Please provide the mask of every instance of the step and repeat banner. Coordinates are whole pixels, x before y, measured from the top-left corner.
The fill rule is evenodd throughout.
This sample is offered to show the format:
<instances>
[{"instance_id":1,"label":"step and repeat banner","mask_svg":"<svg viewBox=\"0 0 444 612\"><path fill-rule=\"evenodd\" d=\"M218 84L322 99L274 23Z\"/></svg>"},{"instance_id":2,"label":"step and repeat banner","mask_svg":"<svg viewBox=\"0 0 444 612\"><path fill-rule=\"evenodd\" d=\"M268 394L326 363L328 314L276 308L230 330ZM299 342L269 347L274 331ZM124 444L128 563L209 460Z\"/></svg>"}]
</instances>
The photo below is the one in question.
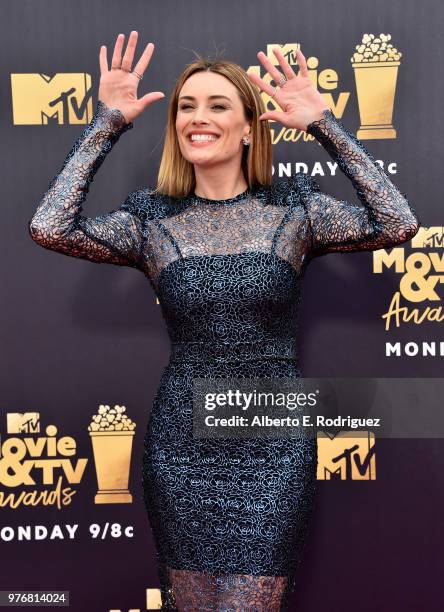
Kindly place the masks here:
<instances>
[{"instance_id":1,"label":"step and repeat banner","mask_svg":"<svg viewBox=\"0 0 444 612\"><path fill-rule=\"evenodd\" d=\"M98 95L100 45L107 44L109 62L117 33L140 32L136 59L150 40L156 47L138 94L162 90L168 97L181 70L199 54L236 61L247 70L265 76L256 54L261 50L276 64L272 48L279 44L290 64L296 66L296 48L302 47L312 79L337 117L362 141L416 210L422 227L413 240L392 249L320 257L312 261L305 275L299 325L302 370L305 377L361 378L352 396L337 397L341 413L350 413L374 395L374 381L384 381L393 391L383 395L384 416L399 424L380 436L375 428L360 436L349 426L318 434L318 497L294 600L294 611L431 611L444 609L439 586L442 573L443 447L439 421L444 349L442 298L444 292L442 174L443 156L443 47L440 41L444 7L438 0L425 0L420 9L414 0L366 0L232 1L114 0L38 1L10 0L2 2L2 36L0 105L3 206L2 241L2 388L0 418L0 591L15 593L41 591L35 606L45 609L56 599L76 612L143 611L161 609L153 539L142 499L141 470L143 440L154 395L169 357L169 342L158 302L146 278L131 268L96 264L45 250L30 240L27 223L76 138L92 118ZM155 102L134 123L134 129L122 136L97 173L82 212L91 217L116 209L136 187L155 186L165 130L167 100ZM322 190L346 201L359 203L355 190L323 148L308 134L271 122L273 146L273 181L303 171L316 178ZM273 99L262 93L268 110L274 110ZM400 415L408 404L409 427ZM397 379L397 393L387 379Z\"/></svg>"}]
</instances>

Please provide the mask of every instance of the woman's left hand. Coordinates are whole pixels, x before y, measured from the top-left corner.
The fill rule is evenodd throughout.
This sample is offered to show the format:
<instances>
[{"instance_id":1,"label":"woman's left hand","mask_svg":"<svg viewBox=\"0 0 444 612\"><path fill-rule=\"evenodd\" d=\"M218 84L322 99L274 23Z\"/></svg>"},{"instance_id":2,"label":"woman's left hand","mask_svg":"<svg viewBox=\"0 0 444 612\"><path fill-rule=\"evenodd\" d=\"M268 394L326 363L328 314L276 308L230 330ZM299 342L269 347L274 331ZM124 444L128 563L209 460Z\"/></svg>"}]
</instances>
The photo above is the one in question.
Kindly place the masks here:
<instances>
[{"instance_id":1,"label":"woman's left hand","mask_svg":"<svg viewBox=\"0 0 444 612\"><path fill-rule=\"evenodd\" d=\"M280 49L275 47L273 51L287 80L281 86L276 86L276 92L272 99L281 107L282 112L276 111L264 112L258 119L265 120L270 119L278 121L287 127L299 129L305 131L311 122L323 118L322 111L329 108L309 77L305 58L299 48L296 52L296 57L299 68L297 76L287 61ZM262 64L277 85L283 76L261 50L257 55ZM253 73L248 73L249 78L263 91L272 96L275 88Z\"/></svg>"}]
</instances>

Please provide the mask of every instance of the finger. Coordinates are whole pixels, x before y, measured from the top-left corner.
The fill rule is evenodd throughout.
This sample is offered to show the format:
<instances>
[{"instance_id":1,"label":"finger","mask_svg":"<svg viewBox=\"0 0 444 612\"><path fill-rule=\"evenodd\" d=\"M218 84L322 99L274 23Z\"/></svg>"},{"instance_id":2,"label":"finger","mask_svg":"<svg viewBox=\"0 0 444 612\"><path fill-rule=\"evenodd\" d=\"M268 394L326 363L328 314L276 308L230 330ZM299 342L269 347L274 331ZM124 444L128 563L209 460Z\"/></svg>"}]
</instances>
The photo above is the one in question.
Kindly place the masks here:
<instances>
[{"instance_id":1,"label":"finger","mask_svg":"<svg viewBox=\"0 0 444 612\"><path fill-rule=\"evenodd\" d=\"M274 88L267 83L255 73L251 72L247 73L250 79L259 87L260 91L264 91L267 93L272 93L272 92Z\"/></svg>"},{"instance_id":2,"label":"finger","mask_svg":"<svg viewBox=\"0 0 444 612\"><path fill-rule=\"evenodd\" d=\"M280 81L282 77L282 73L276 68L264 53L261 50L257 55L257 56L276 84Z\"/></svg>"},{"instance_id":3,"label":"finger","mask_svg":"<svg viewBox=\"0 0 444 612\"><path fill-rule=\"evenodd\" d=\"M290 80L296 77L295 73L280 49L274 46L273 51L287 79Z\"/></svg>"},{"instance_id":4,"label":"finger","mask_svg":"<svg viewBox=\"0 0 444 612\"><path fill-rule=\"evenodd\" d=\"M101 75L109 71L108 66L107 53L107 49L105 45L102 45L100 49L99 58L99 62Z\"/></svg>"},{"instance_id":5,"label":"finger","mask_svg":"<svg viewBox=\"0 0 444 612\"><path fill-rule=\"evenodd\" d=\"M165 97L165 93L158 91L156 92L151 92L147 94L146 94L139 99L139 104L144 108L152 103L157 100L161 99Z\"/></svg>"},{"instance_id":6,"label":"finger","mask_svg":"<svg viewBox=\"0 0 444 612\"><path fill-rule=\"evenodd\" d=\"M301 74L301 76L307 77L309 76L305 57L300 49L297 49L296 53L297 55L297 60L299 68L299 74Z\"/></svg>"},{"instance_id":7,"label":"finger","mask_svg":"<svg viewBox=\"0 0 444 612\"><path fill-rule=\"evenodd\" d=\"M131 69L138 37L138 32L133 30L130 34L125 52L122 61L122 70L130 71Z\"/></svg>"},{"instance_id":8,"label":"finger","mask_svg":"<svg viewBox=\"0 0 444 612\"><path fill-rule=\"evenodd\" d=\"M274 120L284 124L285 125L286 116L285 113L281 112L270 111L263 114L259 116L259 120Z\"/></svg>"},{"instance_id":9,"label":"finger","mask_svg":"<svg viewBox=\"0 0 444 612\"><path fill-rule=\"evenodd\" d=\"M266 92L271 98L272 96L273 101L283 108L283 103L279 101L280 99L279 93L280 89L268 84L254 73L247 73L251 80L259 86L260 90Z\"/></svg>"},{"instance_id":10,"label":"finger","mask_svg":"<svg viewBox=\"0 0 444 612\"><path fill-rule=\"evenodd\" d=\"M113 53L111 64L111 68L120 68L121 66L121 54L125 36L124 34L119 34L116 40Z\"/></svg>"},{"instance_id":11,"label":"finger","mask_svg":"<svg viewBox=\"0 0 444 612\"><path fill-rule=\"evenodd\" d=\"M134 69L137 72L142 75L143 75L149 63L153 53L154 48L154 44L150 42L147 45Z\"/></svg>"}]
</instances>

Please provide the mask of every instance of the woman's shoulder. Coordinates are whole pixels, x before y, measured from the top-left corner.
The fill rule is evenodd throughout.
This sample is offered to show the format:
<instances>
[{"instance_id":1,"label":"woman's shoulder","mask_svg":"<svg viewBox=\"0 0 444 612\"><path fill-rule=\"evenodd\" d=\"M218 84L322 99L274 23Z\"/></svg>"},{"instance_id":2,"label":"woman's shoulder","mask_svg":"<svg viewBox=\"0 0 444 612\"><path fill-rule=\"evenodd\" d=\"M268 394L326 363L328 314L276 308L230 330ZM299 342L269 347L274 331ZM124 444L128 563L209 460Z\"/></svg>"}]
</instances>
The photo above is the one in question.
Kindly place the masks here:
<instances>
[{"instance_id":1,"label":"woman's shoulder","mask_svg":"<svg viewBox=\"0 0 444 612\"><path fill-rule=\"evenodd\" d=\"M142 187L135 190L129 194L124 203L120 206L120 210L128 211L142 220L152 220L164 218L171 214L171 198L158 192L154 188L146 187Z\"/></svg>"},{"instance_id":2,"label":"woman's shoulder","mask_svg":"<svg viewBox=\"0 0 444 612\"><path fill-rule=\"evenodd\" d=\"M303 172L298 172L289 177L284 177L277 179L270 185L263 187L272 202L279 205L288 205L300 203L306 196L313 192L320 192L320 188L316 180L309 175Z\"/></svg>"},{"instance_id":3,"label":"woman's shoulder","mask_svg":"<svg viewBox=\"0 0 444 612\"><path fill-rule=\"evenodd\" d=\"M293 192L302 193L302 195L308 194L313 191L320 191L320 189L316 179L306 173L302 172L298 172L293 175L280 180L283 189L289 192Z\"/></svg>"}]
</instances>

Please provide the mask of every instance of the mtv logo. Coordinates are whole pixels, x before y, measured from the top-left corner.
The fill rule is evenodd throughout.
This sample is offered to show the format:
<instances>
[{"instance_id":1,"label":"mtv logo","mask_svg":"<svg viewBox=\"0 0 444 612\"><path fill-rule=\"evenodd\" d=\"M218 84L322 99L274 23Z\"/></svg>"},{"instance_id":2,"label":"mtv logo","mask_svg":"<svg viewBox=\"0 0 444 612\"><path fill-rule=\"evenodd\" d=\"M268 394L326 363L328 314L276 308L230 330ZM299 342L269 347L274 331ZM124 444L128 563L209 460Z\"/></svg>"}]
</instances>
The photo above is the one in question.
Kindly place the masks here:
<instances>
[{"instance_id":1,"label":"mtv logo","mask_svg":"<svg viewBox=\"0 0 444 612\"><path fill-rule=\"evenodd\" d=\"M297 66L296 54L296 50L300 48L300 44L294 43L288 43L283 45L279 44L267 44L267 57L273 65L279 65L278 61L272 50L274 47L278 47L290 65Z\"/></svg>"},{"instance_id":2,"label":"mtv logo","mask_svg":"<svg viewBox=\"0 0 444 612\"><path fill-rule=\"evenodd\" d=\"M11 88L13 112L13 125L47 125L51 123L64 124L84 124L89 123L93 115L91 77L88 73L59 73L52 76L34 73L11 73Z\"/></svg>"},{"instance_id":3,"label":"mtv logo","mask_svg":"<svg viewBox=\"0 0 444 612\"><path fill-rule=\"evenodd\" d=\"M435 226L426 228L424 227L420 227L418 233L412 238L411 243L412 248L444 248L444 227L440 226Z\"/></svg>"},{"instance_id":4,"label":"mtv logo","mask_svg":"<svg viewBox=\"0 0 444 612\"><path fill-rule=\"evenodd\" d=\"M38 412L29 412L25 413L7 413L7 434L40 433L40 416Z\"/></svg>"},{"instance_id":5,"label":"mtv logo","mask_svg":"<svg viewBox=\"0 0 444 612\"><path fill-rule=\"evenodd\" d=\"M360 436L356 437L356 432L350 431L345 431L331 437L327 432L318 432L317 438L318 448L317 480L376 480L375 452L375 437L373 432L360 432Z\"/></svg>"}]
</instances>

